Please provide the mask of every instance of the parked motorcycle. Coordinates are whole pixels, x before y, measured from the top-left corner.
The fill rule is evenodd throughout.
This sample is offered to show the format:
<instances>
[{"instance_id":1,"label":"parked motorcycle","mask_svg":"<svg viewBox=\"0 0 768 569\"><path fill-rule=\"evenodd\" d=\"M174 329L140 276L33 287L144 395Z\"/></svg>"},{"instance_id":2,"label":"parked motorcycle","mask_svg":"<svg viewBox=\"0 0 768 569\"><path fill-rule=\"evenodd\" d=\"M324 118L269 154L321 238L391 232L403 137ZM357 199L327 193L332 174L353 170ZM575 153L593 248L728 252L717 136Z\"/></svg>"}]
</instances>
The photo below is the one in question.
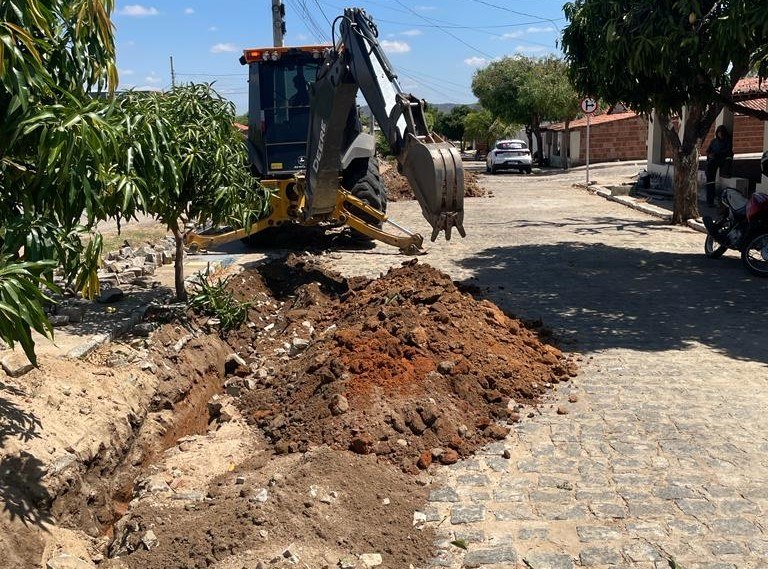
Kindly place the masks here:
<instances>
[{"instance_id":1,"label":"parked motorcycle","mask_svg":"<svg viewBox=\"0 0 768 569\"><path fill-rule=\"evenodd\" d=\"M756 193L746 200L735 188L727 188L720 198L722 215L718 220L706 215L703 219L708 234L705 243L705 255L710 258L720 258L729 248L740 251L743 264L752 274L762 277L768 277L768 194ZM765 152L761 161L761 168L764 175L768 176L768 152Z\"/></svg>"}]
</instances>

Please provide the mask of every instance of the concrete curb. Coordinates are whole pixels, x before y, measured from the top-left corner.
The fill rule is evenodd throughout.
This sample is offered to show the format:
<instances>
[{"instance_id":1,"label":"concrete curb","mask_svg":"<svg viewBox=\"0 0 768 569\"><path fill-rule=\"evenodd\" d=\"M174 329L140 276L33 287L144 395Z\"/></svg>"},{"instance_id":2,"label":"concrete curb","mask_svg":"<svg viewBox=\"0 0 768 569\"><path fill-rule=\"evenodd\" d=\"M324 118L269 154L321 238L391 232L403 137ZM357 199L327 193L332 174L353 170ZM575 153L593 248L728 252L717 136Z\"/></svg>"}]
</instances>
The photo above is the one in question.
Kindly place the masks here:
<instances>
[{"instance_id":1,"label":"concrete curb","mask_svg":"<svg viewBox=\"0 0 768 569\"><path fill-rule=\"evenodd\" d=\"M667 221L671 221L671 213L667 210L642 201L629 196L614 196L609 188L597 185L587 185L583 183L577 183L576 186L589 191L605 199L618 203L647 214ZM691 219L686 222L687 227L706 234L706 229L703 224L699 219Z\"/></svg>"}]
</instances>

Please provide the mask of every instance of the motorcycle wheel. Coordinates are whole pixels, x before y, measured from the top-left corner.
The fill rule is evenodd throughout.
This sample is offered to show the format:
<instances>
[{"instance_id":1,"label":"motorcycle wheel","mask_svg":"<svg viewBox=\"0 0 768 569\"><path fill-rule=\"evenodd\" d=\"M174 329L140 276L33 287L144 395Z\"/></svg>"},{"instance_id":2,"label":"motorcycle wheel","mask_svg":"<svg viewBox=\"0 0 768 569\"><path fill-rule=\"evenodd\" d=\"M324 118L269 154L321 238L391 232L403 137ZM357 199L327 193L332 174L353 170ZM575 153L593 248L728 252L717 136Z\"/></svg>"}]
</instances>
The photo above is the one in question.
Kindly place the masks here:
<instances>
[{"instance_id":1,"label":"motorcycle wheel","mask_svg":"<svg viewBox=\"0 0 768 569\"><path fill-rule=\"evenodd\" d=\"M719 243L715 239L712 235L707 235L704 246L704 249L706 257L712 259L717 259L721 257L728 248L727 245Z\"/></svg>"},{"instance_id":2,"label":"motorcycle wheel","mask_svg":"<svg viewBox=\"0 0 768 569\"><path fill-rule=\"evenodd\" d=\"M761 233L751 238L746 246L742 251L742 262L749 272L758 277L768 277L768 233Z\"/></svg>"}]
</instances>

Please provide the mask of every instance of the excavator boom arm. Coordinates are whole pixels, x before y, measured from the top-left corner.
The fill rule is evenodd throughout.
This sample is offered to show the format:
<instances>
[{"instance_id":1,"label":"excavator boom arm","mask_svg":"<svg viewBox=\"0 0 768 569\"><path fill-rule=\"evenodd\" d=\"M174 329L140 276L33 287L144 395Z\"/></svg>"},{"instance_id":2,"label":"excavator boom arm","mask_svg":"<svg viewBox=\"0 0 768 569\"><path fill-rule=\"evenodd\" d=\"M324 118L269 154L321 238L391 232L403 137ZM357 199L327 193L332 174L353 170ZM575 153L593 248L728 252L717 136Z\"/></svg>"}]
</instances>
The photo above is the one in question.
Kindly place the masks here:
<instances>
[{"instance_id":1,"label":"excavator boom arm","mask_svg":"<svg viewBox=\"0 0 768 569\"><path fill-rule=\"evenodd\" d=\"M433 228L432 241L443 229L449 240L454 226L463 237L463 206L464 184L461 157L455 147L430 131L425 118L425 102L403 92L396 75L378 40L378 29L369 15L362 9L348 7L338 19L340 38L327 55L313 87L307 166L307 190L310 212L327 210L331 204L331 188L339 170L340 150L343 146L349 112L353 109L358 88L363 95L398 161L398 168L407 178L421 207L423 215Z\"/></svg>"}]
</instances>

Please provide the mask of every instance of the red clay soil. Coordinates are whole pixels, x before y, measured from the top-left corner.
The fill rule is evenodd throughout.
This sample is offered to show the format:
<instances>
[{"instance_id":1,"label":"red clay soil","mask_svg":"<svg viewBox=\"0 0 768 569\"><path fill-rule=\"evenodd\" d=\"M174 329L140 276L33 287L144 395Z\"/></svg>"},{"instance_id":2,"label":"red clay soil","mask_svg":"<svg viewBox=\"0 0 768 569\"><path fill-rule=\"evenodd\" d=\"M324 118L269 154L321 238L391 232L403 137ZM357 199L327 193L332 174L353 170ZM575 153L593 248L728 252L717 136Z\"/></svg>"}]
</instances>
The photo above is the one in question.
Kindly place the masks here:
<instances>
[{"instance_id":1,"label":"red clay soil","mask_svg":"<svg viewBox=\"0 0 768 569\"><path fill-rule=\"evenodd\" d=\"M396 166L392 161L382 161L380 167L381 174L386 190L388 201L392 202L415 199L414 194L405 176L398 173ZM487 195L485 188L480 185L477 180L477 176L474 172L464 169L465 197L482 197Z\"/></svg>"},{"instance_id":2,"label":"red clay soil","mask_svg":"<svg viewBox=\"0 0 768 569\"><path fill-rule=\"evenodd\" d=\"M486 300L479 301L457 287L448 276L427 265L411 261L375 280L359 278L348 280L317 269L304 259L293 257L238 276L237 287L241 294L269 296L265 288L280 292L283 303L275 322L263 324L269 333L257 326L229 338L233 347L269 368L240 402L245 416L258 425L278 453L303 451L319 443L364 454L376 454L410 472L428 466L432 459L449 464L491 441L504 438L509 430L500 423L520 421L521 404L536 404L550 386L575 375L575 364L555 348L540 341L536 334ZM268 363L274 351L281 359L278 365ZM273 335L271 346L263 337ZM253 350L258 338L259 353Z\"/></svg>"}]
</instances>

